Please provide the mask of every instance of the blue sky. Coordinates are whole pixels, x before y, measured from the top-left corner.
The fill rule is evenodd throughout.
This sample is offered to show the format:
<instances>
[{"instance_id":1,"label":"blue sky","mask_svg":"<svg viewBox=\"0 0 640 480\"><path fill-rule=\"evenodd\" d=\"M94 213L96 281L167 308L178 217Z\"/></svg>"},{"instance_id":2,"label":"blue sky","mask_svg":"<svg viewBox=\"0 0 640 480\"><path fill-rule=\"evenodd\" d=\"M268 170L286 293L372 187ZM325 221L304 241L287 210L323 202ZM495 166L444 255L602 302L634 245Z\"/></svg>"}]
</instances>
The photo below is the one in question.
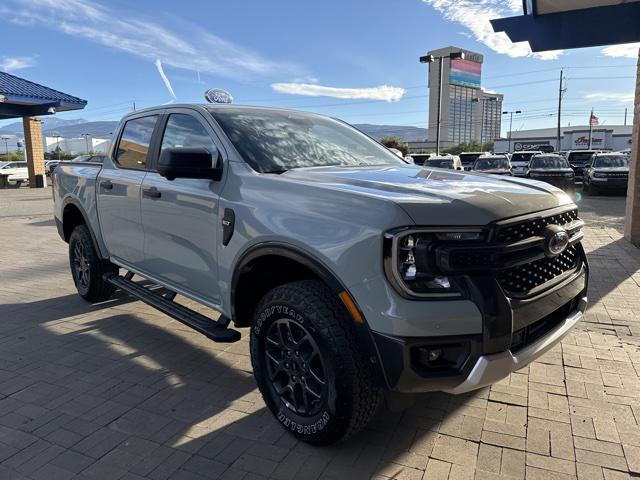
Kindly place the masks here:
<instances>
[{"instance_id":1,"label":"blue sky","mask_svg":"<svg viewBox=\"0 0 640 480\"><path fill-rule=\"evenodd\" d=\"M83 117L89 120L116 120L131 109L133 100L141 107L170 102L202 102L204 89L221 86L232 93L237 103L297 108L333 115L354 123L367 123L427 126L427 68L417 58L431 49L453 45L485 54L483 86L505 94L505 108L524 111L514 122L514 129L555 126L559 69L566 67L567 87L563 124L586 124L591 107L604 124L622 124L625 106L631 111L638 46L620 46L531 55L526 44L512 45L505 36L493 34L487 19L521 13L521 0L325 0L319 3L294 0L173 1L161 0L4 0L0 6L0 69L89 100L85 111L59 114L61 118Z\"/></svg>"}]
</instances>

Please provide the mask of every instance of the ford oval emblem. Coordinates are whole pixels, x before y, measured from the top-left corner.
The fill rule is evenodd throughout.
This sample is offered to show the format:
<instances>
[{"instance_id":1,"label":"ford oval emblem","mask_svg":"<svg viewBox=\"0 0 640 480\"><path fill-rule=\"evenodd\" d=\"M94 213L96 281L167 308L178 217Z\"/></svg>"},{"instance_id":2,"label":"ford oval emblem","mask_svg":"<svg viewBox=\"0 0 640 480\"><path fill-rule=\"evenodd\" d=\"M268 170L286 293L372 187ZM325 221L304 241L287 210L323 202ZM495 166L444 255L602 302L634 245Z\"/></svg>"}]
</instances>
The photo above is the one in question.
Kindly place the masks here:
<instances>
[{"instance_id":1,"label":"ford oval emblem","mask_svg":"<svg viewBox=\"0 0 640 480\"><path fill-rule=\"evenodd\" d=\"M557 256L564 252L568 246L570 241L569 233L561 227L557 225L548 225L546 232L544 246L546 254L550 256Z\"/></svg>"},{"instance_id":2,"label":"ford oval emblem","mask_svg":"<svg viewBox=\"0 0 640 480\"><path fill-rule=\"evenodd\" d=\"M204 97L209 103L226 104L231 104L233 100L232 95L228 92L222 89L211 88L207 90L204 95Z\"/></svg>"}]
</instances>

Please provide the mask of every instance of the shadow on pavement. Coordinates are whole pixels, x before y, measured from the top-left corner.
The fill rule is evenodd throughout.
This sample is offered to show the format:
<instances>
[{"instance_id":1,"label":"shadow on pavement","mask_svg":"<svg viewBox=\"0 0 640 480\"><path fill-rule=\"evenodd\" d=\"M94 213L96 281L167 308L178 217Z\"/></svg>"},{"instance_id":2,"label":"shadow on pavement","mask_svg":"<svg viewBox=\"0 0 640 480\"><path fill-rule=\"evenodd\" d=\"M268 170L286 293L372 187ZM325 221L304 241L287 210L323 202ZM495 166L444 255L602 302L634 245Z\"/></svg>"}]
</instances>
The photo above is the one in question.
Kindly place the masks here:
<instances>
[{"instance_id":1,"label":"shadow on pavement","mask_svg":"<svg viewBox=\"0 0 640 480\"><path fill-rule=\"evenodd\" d=\"M265 407L252 377L246 339L233 345L216 344L161 314L152 313L140 303L120 293L111 300L98 305L89 305L75 294L28 303L0 305L1 335L0 365L24 376L19 390L11 392L4 377L0 378L0 393L20 401L27 401L53 411L46 414L77 418L107 428L120 441L112 446L117 452L128 452L131 461L113 467L143 475L150 473L152 452L169 451L183 459L174 468L194 468L193 459L215 461L206 468L219 468L219 475L236 461L235 469L242 469L248 455L256 455L275 462L283 462L292 455L306 458L309 463L299 468L315 468L327 474L349 474L350 478L366 478L381 471L388 476L401 475L407 464L424 471L442 422L462 408L473 410L475 404L484 402L481 398L432 394L419 396L414 407L403 413L391 413L382 408L369 428L344 444L326 448L315 448L298 442L284 430ZM38 435L42 419L26 419L15 428ZM132 437L148 441L148 452L133 452L128 446ZM89 471L114 461L108 451ZM470 432L470 440L479 441L481 422L476 437ZM452 426L464 434L465 425ZM82 440L73 449L84 450Z\"/></svg>"}]
</instances>

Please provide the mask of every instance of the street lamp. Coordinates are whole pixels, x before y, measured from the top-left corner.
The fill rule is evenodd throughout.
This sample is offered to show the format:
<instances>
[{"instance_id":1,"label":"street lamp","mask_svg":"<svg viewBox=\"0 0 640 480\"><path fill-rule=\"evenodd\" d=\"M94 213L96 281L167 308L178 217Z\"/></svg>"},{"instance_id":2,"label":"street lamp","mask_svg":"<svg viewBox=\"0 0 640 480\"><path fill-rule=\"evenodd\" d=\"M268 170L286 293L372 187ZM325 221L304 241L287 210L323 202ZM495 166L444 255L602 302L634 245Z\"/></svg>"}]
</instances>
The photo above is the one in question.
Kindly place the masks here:
<instances>
[{"instance_id":1,"label":"street lamp","mask_svg":"<svg viewBox=\"0 0 640 480\"><path fill-rule=\"evenodd\" d=\"M9 155L8 144L8 140L12 137L3 136L1 139L5 142L6 156L7 161L9 161Z\"/></svg>"},{"instance_id":2,"label":"street lamp","mask_svg":"<svg viewBox=\"0 0 640 480\"><path fill-rule=\"evenodd\" d=\"M438 96L437 122L436 139L436 154L440 155L440 142L441 120L442 96L443 72L442 62L445 58L454 59L464 59L464 52L461 51L457 52L452 52L448 55L441 56L427 55L419 57L420 63L432 63L439 59L439 73Z\"/></svg>"},{"instance_id":3,"label":"street lamp","mask_svg":"<svg viewBox=\"0 0 640 480\"><path fill-rule=\"evenodd\" d=\"M511 147L512 129L513 115L516 114L520 114L523 112L519 110L515 110L517 111L503 111L502 114L505 115L510 115L510 126L509 130L508 139L509 143L508 152L511 153Z\"/></svg>"},{"instance_id":4,"label":"street lamp","mask_svg":"<svg viewBox=\"0 0 640 480\"><path fill-rule=\"evenodd\" d=\"M80 136L85 138L86 152L88 155L89 153L89 148L88 139L90 135L91 134L86 133L82 133Z\"/></svg>"},{"instance_id":5,"label":"street lamp","mask_svg":"<svg viewBox=\"0 0 640 480\"><path fill-rule=\"evenodd\" d=\"M58 161L60 161L60 155L61 151L59 139L63 137L58 134L53 135L53 136L56 140L56 145L58 156Z\"/></svg>"}]
</instances>

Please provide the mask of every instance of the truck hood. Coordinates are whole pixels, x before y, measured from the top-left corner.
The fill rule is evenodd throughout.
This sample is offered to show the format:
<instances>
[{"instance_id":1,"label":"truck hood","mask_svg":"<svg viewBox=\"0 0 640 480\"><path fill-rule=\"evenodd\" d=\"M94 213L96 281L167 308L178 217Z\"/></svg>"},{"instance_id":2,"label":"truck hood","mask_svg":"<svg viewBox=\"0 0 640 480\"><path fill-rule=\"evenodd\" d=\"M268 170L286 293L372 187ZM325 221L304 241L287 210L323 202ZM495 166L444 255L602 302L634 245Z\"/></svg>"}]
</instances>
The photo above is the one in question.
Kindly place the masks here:
<instances>
[{"instance_id":1,"label":"truck hood","mask_svg":"<svg viewBox=\"0 0 640 480\"><path fill-rule=\"evenodd\" d=\"M423 168L415 165L399 166L386 165L365 167L319 167L295 169L282 174L283 178L297 182L390 200L401 206L418 225L484 225L493 221L549 209L572 203L570 197L560 190L543 182L516 178L485 175L468 172Z\"/></svg>"}]
</instances>

